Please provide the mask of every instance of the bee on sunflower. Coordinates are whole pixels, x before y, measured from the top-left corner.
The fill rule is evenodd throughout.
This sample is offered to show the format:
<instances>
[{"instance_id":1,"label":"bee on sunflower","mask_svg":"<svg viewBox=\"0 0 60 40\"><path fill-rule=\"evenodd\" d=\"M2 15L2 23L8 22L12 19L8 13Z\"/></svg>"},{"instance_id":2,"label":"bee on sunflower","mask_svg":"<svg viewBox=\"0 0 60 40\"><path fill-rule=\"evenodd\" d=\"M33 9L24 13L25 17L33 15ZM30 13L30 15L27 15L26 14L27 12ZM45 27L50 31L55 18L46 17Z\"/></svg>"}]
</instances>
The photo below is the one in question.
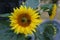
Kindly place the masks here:
<instances>
[{"instance_id":1,"label":"bee on sunflower","mask_svg":"<svg viewBox=\"0 0 60 40\"><path fill-rule=\"evenodd\" d=\"M26 6L22 6L22 5L18 8L14 9L14 12L12 13L11 14L9 17L11 24L10 25L12 30L14 30L14 33L19 34L21 33L26 35L30 34L34 34L32 33L37 31L35 29L38 27L35 25L38 25L42 23L42 21L40 17L41 16L37 14L40 14L36 12L37 11L30 7L27 8Z\"/></svg>"}]
</instances>

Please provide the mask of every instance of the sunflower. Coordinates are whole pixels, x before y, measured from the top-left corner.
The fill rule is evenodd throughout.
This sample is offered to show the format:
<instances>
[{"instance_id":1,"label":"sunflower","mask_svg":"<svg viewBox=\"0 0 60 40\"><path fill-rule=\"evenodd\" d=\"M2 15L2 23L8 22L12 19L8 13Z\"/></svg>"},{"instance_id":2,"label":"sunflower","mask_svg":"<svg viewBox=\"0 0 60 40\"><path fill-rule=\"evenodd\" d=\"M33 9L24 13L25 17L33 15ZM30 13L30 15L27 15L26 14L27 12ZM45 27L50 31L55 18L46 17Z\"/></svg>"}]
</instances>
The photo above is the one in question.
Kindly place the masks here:
<instances>
[{"instance_id":1,"label":"sunflower","mask_svg":"<svg viewBox=\"0 0 60 40\"><path fill-rule=\"evenodd\" d=\"M14 9L14 13L13 11L9 17L11 24L10 25L12 30L14 30L14 33L19 34L21 33L26 35L30 34L34 34L32 33L37 31L35 29L38 27L35 25L40 25L38 24L42 23L42 21L40 17L40 15L37 15L39 14L35 11L37 10L34 10L30 7L27 8L26 6L22 6L22 5L18 8Z\"/></svg>"},{"instance_id":2,"label":"sunflower","mask_svg":"<svg viewBox=\"0 0 60 40\"><path fill-rule=\"evenodd\" d=\"M52 15L51 13L50 19L53 20L56 15L57 5L55 4L53 4L52 11Z\"/></svg>"}]
</instances>

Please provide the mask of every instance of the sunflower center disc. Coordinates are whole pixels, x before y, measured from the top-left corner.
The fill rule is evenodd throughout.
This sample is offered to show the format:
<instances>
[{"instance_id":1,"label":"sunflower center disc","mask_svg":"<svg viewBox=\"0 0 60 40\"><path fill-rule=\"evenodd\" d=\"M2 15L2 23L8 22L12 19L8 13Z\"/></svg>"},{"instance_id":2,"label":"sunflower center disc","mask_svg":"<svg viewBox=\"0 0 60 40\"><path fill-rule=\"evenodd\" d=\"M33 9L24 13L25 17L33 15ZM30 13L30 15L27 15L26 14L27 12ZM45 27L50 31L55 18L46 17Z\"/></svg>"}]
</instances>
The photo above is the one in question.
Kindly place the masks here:
<instances>
[{"instance_id":1,"label":"sunflower center disc","mask_svg":"<svg viewBox=\"0 0 60 40\"><path fill-rule=\"evenodd\" d=\"M24 17L21 19L22 24L23 23L29 22L28 21L28 19Z\"/></svg>"},{"instance_id":2,"label":"sunflower center disc","mask_svg":"<svg viewBox=\"0 0 60 40\"><path fill-rule=\"evenodd\" d=\"M29 15L27 14L21 14L18 19L19 26L20 25L24 27L26 27L30 25L31 21L31 19Z\"/></svg>"}]
</instances>

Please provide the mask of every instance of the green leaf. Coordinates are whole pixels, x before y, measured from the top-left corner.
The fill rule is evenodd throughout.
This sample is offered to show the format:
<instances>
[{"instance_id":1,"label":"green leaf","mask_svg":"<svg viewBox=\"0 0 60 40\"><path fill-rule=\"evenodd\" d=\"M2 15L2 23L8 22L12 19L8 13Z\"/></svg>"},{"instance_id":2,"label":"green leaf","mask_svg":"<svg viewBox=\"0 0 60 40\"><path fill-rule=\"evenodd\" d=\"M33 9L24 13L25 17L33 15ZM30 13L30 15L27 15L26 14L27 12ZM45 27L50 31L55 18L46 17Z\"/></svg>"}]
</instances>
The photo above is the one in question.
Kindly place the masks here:
<instances>
[{"instance_id":1,"label":"green leaf","mask_svg":"<svg viewBox=\"0 0 60 40\"><path fill-rule=\"evenodd\" d=\"M19 35L15 34L12 29L11 31L10 29L10 25L9 27L10 23L8 20L0 20L0 40L24 40L25 38L23 34Z\"/></svg>"},{"instance_id":2,"label":"green leaf","mask_svg":"<svg viewBox=\"0 0 60 40\"><path fill-rule=\"evenodd\" d=\"M0 17L7 17L12 14L7 13L5 14L0 14Z\"/></svg>"},{"instance_id":3,"label":"green leaf","mask_svg":"<svg viewBox=\"0 0 60 40\"><path fill-rule=\"evenodd\" d=\"M24 35L22 34L18 34L17 36L17 40L26 40Z\"/></svg>"},{"instance_id":4,"label":"green leaf","mask_svg":"<svg viewBox=\"0 0 60 40\"><path fill-rule=\"evenodd\" d=\"M39 0L26 0L25 4L27 7L31 7L35 9L35 7L36 9L39 4Z\"/></svg>"},{"instance_id":5,"label":"green leaf","mask_svg":"<svg viewBox=\"0 0 60 40\"><path fill-rule=\"evenodd\" d=\"M48 10L49 12L52 7L52 4L44 4L46 5L42 5L41 8L42 9L44 10L42 11L47 11L45 10L50 9Z\"/></svg>"}]
</instances>

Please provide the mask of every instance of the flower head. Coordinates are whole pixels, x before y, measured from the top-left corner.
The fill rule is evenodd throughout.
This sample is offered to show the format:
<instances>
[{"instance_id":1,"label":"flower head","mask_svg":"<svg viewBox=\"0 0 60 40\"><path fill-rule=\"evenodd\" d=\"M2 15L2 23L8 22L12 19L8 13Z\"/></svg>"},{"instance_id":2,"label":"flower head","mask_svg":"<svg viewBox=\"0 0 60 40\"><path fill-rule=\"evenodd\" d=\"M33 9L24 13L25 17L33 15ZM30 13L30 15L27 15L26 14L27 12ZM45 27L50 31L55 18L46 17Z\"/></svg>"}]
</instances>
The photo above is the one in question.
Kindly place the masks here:
<instances>
[{"instance_id":1,"label":"flower head","mask_svg":"<svg viewBox=\"0 0 60 40\"><path fill-rule=\"evenodd\" d=\"M53 20L56 15L57 5L55 4L53 4L52 10L52 14L50 15L50 19Z\"/></svg>"},{"instance_id":2,"label":"flower head","mask_svg":"<svg viewBox=\"0 0 60 40\"><path fill-rule=\"evenodd\" d=\"M39 16L38 13L36 11L29 7L28 9L26 6L21 6L18 8L14 9L14 12L10 14L13 14L8 17L10 17L10 21L12 23L10 24L12 31L13 29L16 34L22 33L26 35L31 34L33 34L33 30L35 32L37 31L35 30L37 26L35 25L38 25L43 22L42 21L40 18L40 14Z\"/></svg>"}]
</instances>

